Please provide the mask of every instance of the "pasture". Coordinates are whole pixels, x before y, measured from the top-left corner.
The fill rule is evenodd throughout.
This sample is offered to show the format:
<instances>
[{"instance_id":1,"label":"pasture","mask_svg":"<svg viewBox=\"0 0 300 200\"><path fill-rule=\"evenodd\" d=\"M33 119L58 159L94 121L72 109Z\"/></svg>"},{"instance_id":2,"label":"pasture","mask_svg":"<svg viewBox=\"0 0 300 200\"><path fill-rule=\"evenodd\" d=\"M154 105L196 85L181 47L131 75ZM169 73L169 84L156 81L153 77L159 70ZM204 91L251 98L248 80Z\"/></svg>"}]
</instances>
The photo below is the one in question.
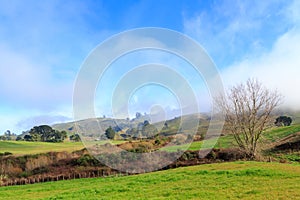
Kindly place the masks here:
<instances>
[{"instance_id":1,"label":"pasture","mask_svg":"<svg viewBox=\"0 0 300 200\"><path fill-rule=\"evenodd\" d=\"M16 141L0 141L0 153L6 152L10 152L16 155L34 154L50 152L59 152L63 151L72 152L84 148L83 144L80 142L69 142L57 143L37 142Z\"/></svg>"},{"instance_id":2,"label":"pasture","mask_svg":"<svg viewBox=\"0 0 300 200\"><path fill-rule=\"evenodd\" d=\"M0 199L10 200L23 199L300 199L300 164L294 164L269 163L255 162L235 162L233 163L227 163L211 164L180 168L137 175L118 177L94 178L42 183L30 185L2 187L0 189L1 194Z\"/></svg>"}]
</instances>

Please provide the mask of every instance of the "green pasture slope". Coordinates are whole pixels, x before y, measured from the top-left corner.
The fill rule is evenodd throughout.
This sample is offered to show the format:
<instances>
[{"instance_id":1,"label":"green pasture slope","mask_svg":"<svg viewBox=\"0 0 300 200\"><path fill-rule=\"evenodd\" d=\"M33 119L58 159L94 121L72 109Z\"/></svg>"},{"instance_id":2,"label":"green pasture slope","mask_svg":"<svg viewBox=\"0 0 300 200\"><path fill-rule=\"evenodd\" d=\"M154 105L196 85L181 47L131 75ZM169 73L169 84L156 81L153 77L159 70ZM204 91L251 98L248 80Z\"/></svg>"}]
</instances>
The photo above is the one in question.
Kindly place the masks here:
<instances>
[{"instance_id":1,"label":"green pasture slope","mask_svg":"<svg viewBox=\"0 0 300 200\"><path fill-rule=\"evenodd\" d=\"M286 127L274 127L265 132L263 136L264 138L265 139L271 142L275 142L275 141L283 138L294 133L300 132L300 124L296 124Z\"/></svg>"},{"instance_id":2,"label":"green pasture slope","mask_svg":"<svg viewBox=\"0 0 300 200\"><path fill-rule=\"evenodd\" d=\"M42 183L30 185L2 187L0 189L0 199L10 200L25 199L273 199L300 199L300 165L292 164L252 162L235 162L233 163L225 163L202 165L189 167L185 167L162 171L145 174L129 176L102 178L80 179L54 182Z\"/></svg>"},{"instance_id":3,"label":"green pasture slope","mask_svg":"<svg viewBox=\"0 0 300 200\"><path fill-rule=\"evenodd\" d=\"M38 142L16 141L0 141L0 153L9 152L14 154L15 155L34 154L50 152L60 152L64 151L71 152L82 149L86 146L81 142L71 142L67 141L62 143ZM92 141L88 143L91 144L103 144L106 142L104 141ZM111 142L113 143L111 144L119 144L124 142L126 141L120 141L116 140Z\"/></svg>"},{"instance_id":4,"label":"green pasture slope","mask_svg":"<svg viewBox=\"0 0 300 200\"><path fill-rule=\"evenodd\" d=\"M220 137L216 139L211 139L204 141L196 141L190 144L174 146L170 146L164 147L160 150L168 151L173 152L171 151L176 151L179 149L186 149L194 151L197 150L210 148L214 147L215 148L225 148L236 147L236 143L233 136L231 135L226 135ZM294 133L300 132L300 124L296 124L286 127L274 127L266 131L262 134L262 139L265 144L271 143L283 138Z\"/></svg>"},{"instance_id":5,"label":"green pasture slope","mask_svg":"<svg viewBox=\"0 0 300 200\"><path fill-rule=\"evenodd\" d=\"M57 152L65 151L70 152L78 150L84 148L83 144L80 142L72 142L56 143L36 142L16 141L0 141L0 153L6 152L10 152L14 154L15 155L34 154L50 152L52 151Z\"/></svg>"},{"instance_id":6,"label":"green pasture slope","mask_svg":"<svg viewBox=\"0 0 300 200\"><path fill-rule=\"evenodd\" d=\"M60 151L66 151L70 152L82 149L85 146L80 142L74 142L54 143L36 142L14 141L0 141L0 153L9 152L13 153L15 155L31 154L42 153L53 151L59 152ZM160 150L166 151L177 151L177 149L185 149L188 147L188 151L189 150L199 150L202 148L210 148L214 143L216 148L224 148L233 147L235 143L233 136L229 135L218 138L218 141L212 140L205 140L205 146L203 146L203 141L196 141L192 143L189 148L188 145L184 146L175 146L165 147ZM266 142L273 142L289 135L300 131L300 124L296 124L289 127L275 127L265 132L263 136ZM114 144L119 144L125 141L113 141Z\"/></svg>"}]
</instances>

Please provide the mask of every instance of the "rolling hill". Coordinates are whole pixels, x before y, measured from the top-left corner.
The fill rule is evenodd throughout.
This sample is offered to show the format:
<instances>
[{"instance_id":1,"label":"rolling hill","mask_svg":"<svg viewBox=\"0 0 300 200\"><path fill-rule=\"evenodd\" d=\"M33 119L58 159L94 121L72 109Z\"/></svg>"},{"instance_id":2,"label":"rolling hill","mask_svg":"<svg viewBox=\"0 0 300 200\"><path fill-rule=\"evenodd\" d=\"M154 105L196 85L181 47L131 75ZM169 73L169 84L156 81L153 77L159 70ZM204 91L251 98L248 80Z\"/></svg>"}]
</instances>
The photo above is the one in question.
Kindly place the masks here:
<instances>
[{"instance_id":1,"label":"rolling hill","mask_svg":"<svg viewBox=\"0 0 300 200\"><path fill-rule=\"evenodd\" d=\"M0 190L0 199L10 200L21 199L103 199L202 199L300 199L300 165L275 163L249 162L232 162L230 163L208 164L188 167L184 167L168 170L130 176L101 178L79 179L64 181L42 183L30 185L1 187Z\"/></svg>"},{"instance_id":2,"label":"rolling hill","mask_svg":"<svg viewBox=\"0 0 300 200\"><path fill-rule=\"evenodd\" d=\"M64 130L70 133L78 133L86 137L101 138L106 129L110 126L116 130L122 130L121 132L125 133L129 129L137 127L139 123L143 123L146 119L151 122L151 116L147 115L143 115L143 116L129 120L130 119L124 119L102 118L94 118L77 121L73 122L61 123L52 125L53 128L60 131ZM153 123L156 127L162 134L176 134L179 130L180 124L181 126L182 121L186 121L186 129L194 129L196 124L197 126L200 119L200 126L207 128L209 116L205 114L193 114L191 115L187 115L182 117L176 117L172 119L161 122L157 122ZM167 123L167 128L163 129L163 128Z\"/></svg>"}]
</instances>

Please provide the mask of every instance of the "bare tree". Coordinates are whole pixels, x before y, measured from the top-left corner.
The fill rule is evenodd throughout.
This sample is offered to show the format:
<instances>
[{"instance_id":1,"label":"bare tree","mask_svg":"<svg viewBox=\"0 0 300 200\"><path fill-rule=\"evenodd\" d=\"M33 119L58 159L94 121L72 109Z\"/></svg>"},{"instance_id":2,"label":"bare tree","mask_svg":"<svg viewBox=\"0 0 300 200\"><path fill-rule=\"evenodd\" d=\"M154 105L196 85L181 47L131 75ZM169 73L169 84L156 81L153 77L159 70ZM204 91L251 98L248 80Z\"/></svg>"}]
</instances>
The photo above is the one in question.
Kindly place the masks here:
<instances>
[{"instance_id":1,"label":"bare tree","mask_svg":"<svg viewBox=\"0 0 300 200\"><path fill-rule=\"evenodd\" d=\"M261 83L254 79L250 79L244 84L240 84L231 88L226 94L216 98L215 99L216 104L222 113L225 117L225 126L228 131L233 134L236 141L238 145L241 149L245 151L248 156L253 159L257 156L258 150L259 141L263 132L272 125L274 124L272 120L271 113L279 104L282 100L282 96L276 91L272 91L267 89L268 88L263 87Z\"/></svg>"}]
</instances>

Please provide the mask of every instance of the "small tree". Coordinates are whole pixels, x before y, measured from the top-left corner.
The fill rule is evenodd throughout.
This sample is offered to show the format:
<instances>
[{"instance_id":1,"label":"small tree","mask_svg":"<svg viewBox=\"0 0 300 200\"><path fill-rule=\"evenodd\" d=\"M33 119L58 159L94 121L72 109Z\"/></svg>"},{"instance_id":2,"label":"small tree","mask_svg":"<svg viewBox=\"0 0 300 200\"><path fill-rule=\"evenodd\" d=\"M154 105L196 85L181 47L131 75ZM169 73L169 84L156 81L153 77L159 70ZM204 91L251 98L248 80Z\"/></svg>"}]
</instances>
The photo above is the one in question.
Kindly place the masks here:
<instances>
[{"instance_id":1,"label":"small tree","mask_svg":"<svg viewBox=\"0 0 300 200\"><path fill-rule=\"evenodd\" d=\"M215 99L216 104L225 117L225 126L233 135L238 145L241 149L245 151L248 156L253 159L257 156L258 148L258 144L262 134L262 132L274 124L271 116L271 112L277 107L281 100L281 96L279 95L277 91L271 91L263 87L261 83L256 80L252 79L248 79L247 84L240 84L236 86L231 88L226 95L222 95Z\"/></svg>"},{"instance_id":2,"label":"small tree","mask_svg":"<svg viewBox=\"0 0 300 200\"><path fill-rule=\"evenodd\" d=\"M168 125L167 121L166 123L165 121L164 126L163 128L167 128L165 129L169 128Z\"/></svg>"},{"instance_id":3,"label":"small tree","mask_svg":"<svg viewBox=\"0 0 300 200\"><path fill-rule=\"evenodd\" d=\"M71 140L76 142L81 141L79 134L75 134L73 135L72 135L68 138Z\"/></svg>"},{"instance_id":4,"label":"small tree","mask_svg":"<svg viewBox=\"0 0 300 200\"><path fill-rule=\"evenodd\" d=\"M105 130L105 134L108 139L114 139L115 135L115 132L111 126Z\"/></svg>"},{"instance_id":5,"label":"small tree","mask_svg":"<svg viewBox=\"0 0 300 200\"><path fill-rule=\"evenodd\" d=\"M289 126L291 125L292 121L291 117L283 116L279 116L281 117L276 118L275 125L278 126Z\"/></svg>"},{"instance_id":6,"label":"small tree","mask_svg":"<svg viewBox=\"0 0 300 200\"><path fill-rule=\"evenodd\" d=\"M5 140L11 140L11 137L12 135L10 130L6 130L8 131L5 131L4 136L5 136Z\"/></svg>"}]
</instances>

